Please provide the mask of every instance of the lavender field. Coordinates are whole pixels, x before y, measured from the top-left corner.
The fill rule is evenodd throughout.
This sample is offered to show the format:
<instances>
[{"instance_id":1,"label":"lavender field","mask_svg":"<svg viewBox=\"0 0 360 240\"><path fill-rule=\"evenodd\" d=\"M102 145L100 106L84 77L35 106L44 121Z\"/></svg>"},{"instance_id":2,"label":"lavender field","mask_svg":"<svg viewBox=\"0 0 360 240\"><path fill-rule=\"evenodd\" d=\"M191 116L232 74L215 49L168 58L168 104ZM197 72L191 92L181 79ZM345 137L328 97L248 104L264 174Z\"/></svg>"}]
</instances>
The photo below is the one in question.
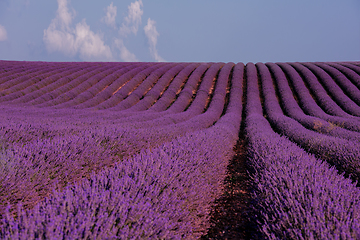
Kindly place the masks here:
<instances>
[{"instance_id":1,"label":"lavender field","mask_svg":"<svg viewBox=\"0 0 360 240\"><path fill-rule=\"evenodd\" d=\"M36 62L0 61L0 239L178 239L219 238L208 233L214 224L211 218L218 199L223 196L231 160L241 153L245 159L243 167L250 181L248 208L251 213L234 220L256 226L238 238L281 239L360 239L360 191L358 182L360 178L360 62L351 62L233 63L69 62Z\"/></svg>"}]
</instances>

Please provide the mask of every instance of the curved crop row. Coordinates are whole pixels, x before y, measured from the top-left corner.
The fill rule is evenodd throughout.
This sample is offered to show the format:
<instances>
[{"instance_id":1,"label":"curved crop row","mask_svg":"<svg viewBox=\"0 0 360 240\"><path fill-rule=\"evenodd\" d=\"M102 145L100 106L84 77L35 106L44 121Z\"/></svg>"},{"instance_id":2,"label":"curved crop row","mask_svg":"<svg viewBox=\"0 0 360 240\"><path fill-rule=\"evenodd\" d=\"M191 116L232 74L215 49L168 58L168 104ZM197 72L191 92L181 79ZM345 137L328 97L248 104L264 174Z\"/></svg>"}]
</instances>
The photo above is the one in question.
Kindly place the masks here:
<instances>
[{"instance_id":1,"label":"curved crop row","mask_svg":"<svg viewBox=\"0 0 360 240\"><path fill-rule=\"evenodd\" d=\"M9 90L7 89L12 88L16 88L18 84L26 83L27 80L33 78L34 78L38 75L46 73L51 71L55 69L53 68L57 69L57 67L51 68L49 69L48 67L40 66L39 67L34 69L30 72L28 72L24 75L16 76L15 78L11 78L11 79L5 82L0 85L0 89L2 92L0 95L1 96L5 96L13 92L13 89Z\"/></svg>"},{"instance_id":2,"label":"curved crop row","mask_svg":"<svg viewBox=\"0 0 360 240\"><path fill-rule=\"evenodd\" d=\"M23 65L19 65L18 67L9 69L10 68L4 68L7 70L0 74L0 85L1 85L9 81L22 76L26 75L35 71L37 70L33 66L29 66L27 67Z\"/></svg>"},{"instance_id":3,"label":"curved crop row","mask_svg":"<svg viewBox=\"0 0 360 240\"><path fill-rule=\"evenodd\" d=\"M68 91L79 84L97 73L101 70L108 68L106 67L101 67L103 68L88 71L88 69L83 69L80 76L76 76L66 77L61 79L53 84L49 90L50 91L43 92L40 90L37 95L33 99L28 102L24 103L27 105L33 105L42 106L42 104L46 104L47 102L52 100L56 98L62 94Z\"/></svg>"},{"instance_id":4,"label":"curved crop row","mask_svg":"<svg viewBox=\"0 0 360 240\"><path fill-rule=\"evenodd\" d=\"M25 103L29 102L46 94L64 85L74 79L83 75L87 73L91 67L85 68L78 67L80 68L75 70L78 70L74 72L73 73L60 78L53 82L39 89L37 89L31 92L17 98L11 101L12 104L18 104Z\"/></svg>"},{"instance_id":5,"label":"curved crop row","mask_svg":"<svg viewBox=\"0 0 360 240\"><path fill-rule=\"evenodd\" d=\"M259 214L257 220L260 224L259 229L262 233L260 238L271 239L333 239L340 236L344 239L356 239L359 235L360 226L359 217L359 196L360 192L353 183L337 174L335 170L304 151L284 137L281 137L273 131L271 126L264 116L261 110L260 94L257 82L257 73L255 65L249 63L246 67L247 83L247 94L245 123L245 130L248 143L248 156L253 174L253 182L255 190L255 209Z\"/></svg>"},{"instance_id":6,"label":"curved crop row","mask_svg":"<svg viewBox=\"0 0 360 240\"><path fill-rule=\"evenodd\" d=\"M324 100L318 99L320 103L325 103L324 105L320 104L318 104L311 94L311 92L306 86L303 80L300 75L291 65L284 63L278 63L278 64L286 75L290 84L293 87L294 91L293 91L300 105L304 112L308 115L314 116L325 120L337 126L340 126L349 130L360 132L359 122L351 118L341 117L342 116L333 115L326 113L320 106L326 106L325 110L332 107L329 105L325 105L327 103L325 99ZM319 92L314 91L314 94Z\"/></svg>"},{"instance_id":7,"label":"curved crop row","mask_svg":"<svg viewBox=\"0 0 360 240\"><path fill-rule=\"evenodd\" d=\"M354 102L359 106L360 104L360 91L357 86L354 85L351 80L346 77L342 72L326 64L322 63L315 63L316 65L320 67L324 70L334 79L336 83L343 92Z\"/></svg>"},{"instance_id":8,"label":"curved crop row","mask_svg":"<svg viewBox=\"0 0 360 240\"><path fill-rule=\"evenodd\" d=\"M91 83L86 86L86 91L84 91L78 94L71 100L61 104L56 107L59 108L67 108L76 106L76 107L80 108L80 106L85 104L85 102L92 101L96 95L103 91L105 89L114 81L131 70L136 66L130 65L131 66L124 67L117 70L113 72L102 78L100 77L98 81L97 82L95 77L94 80L94 84Z\"/></svg>"},{"instance_id":9,"label":"curved crop row","mask_svg":"<svg viewBox=\"0 0 360 240\"><path fill-rule=\"evenodd\" d=\"M359 89L360 89L360 78L359 74L357 74L360 72L360 68L358 68L358 73L356 71L348 67L346 67L338 63L330 63L332 62L326 64L338 70L348 78L351 82L353 84Z\"/></svg>"},{"instance_id":10,"label":"curved crop row","mask_svg":"<svg viewBox=\"0 0 360 240\"><path fill-rule=\"evenodd\" d=\"M360 156L360 143L347 140L336 137L329 136L313 131L307 129L298 122L292 118L285 116L276 97L276 95L268 68L263 64L257 63L260 79L262 86L262 92L264 99L264 109L269 121L274 128L282 134L283 134L301 146L321 159L326 160L348 174L353 174L356 180L360 178L360 164L357 160Z\"/></svg>"},{"instance_id":11,"label":"curved crop row","mask_svg":"<svg viewBox=\"0 0 360 240\"><path fill-rule=\"evenodd\" d=\"M147 121L142 121L138 123L137 122L124 125L122 126L141 128L148 128L153 127L162 126L184 122L196 116L203 117L205 116L201 116L204 111L206 106L206 102L209 97L211 85L215 82L213 81L220 68L222 64L213 64L206 72L202 80L198 90L196 92L194 100L190 102L190 106L186 110L181 112L173 113L166 114L166 111L163 112L163 114L157 116L156 119L147 120L149 115L145 113L140 115ZM152 116L156 116L156 114L151 114ZM185 124L188 125L188 123Z\"/></svg>"},{"instance_id":12,"label":"curved crop row","mask_svg":"<svg viewBox=\"0 0 360 240\"><path fill-rule=\"evenodd\" d=\"M163 65L157 64L156 65L148 67L140 72L136 73L136 75L128 75L126 81L127 79L127 82L118 88L118 90L113 93L112 94L109 98L104 101L101 101L101 104L97 103L97 109L105 109L110 108L115 106L120 102L135 88L143 81L154 71ZM94 105L89 105L90 108ZM96 95L95 98L96 100Z\"/></svg>"},{"instance_id":13,"label":"curved crop row","mask_svg":"<svg viewBox=\"0 0 360 240\"><path fill-rule=\"evenodd\" d=\"M168 87L161 96L148 110L158 112L166 111L171 104L175 101L178 95L182 90L187 83L186 79L187 80L189 76L194 70L199 65L196 63L192 63L184 68L175 76L171 76L173 79L169 85L168 86Z\"/></svg>"},{"instance_id":14,"label":"curved crop row","mask_svg":"<svg viewBox=\"0 0 360 240\"><path fill-rule=\"evenodd\" d=\"M61 95L55 99L46 103L45 105L48 106L53 106L58 105L54 108L61 108L66 102L70 101L75 98L81 93L82 93L97 83L97 82L116 71L116 67L115 67L104 70L100 73L93 76L85 81L74 87L68 91L64 94Z\"/></svg>"},{"instance_id":15,"label":"curved crop row","mask_svg":"<svg viewBox=\"0 0 360 240\"><path fill-rule=\"evenodd\" d=\"M307 68L303 65L299 63L291 63L289 64L293 67L301 74L302 78L306 83L311 91L313 96L317 99L316 100L321 108L323 108L326 113L337 116L348 118L353 118L353 116L346 112L339 106L334 101L328 94L327 92L318 80L317 78L311 70Z\"/></svg>"},{"instance_id":16,"label":"curved crop row","mask_svg":"<svg viewBox=\"0 0 360 240\"><path fill-rule=\"evenodd\" d=\"M2 98L2 101L12 101L16 99L17 100L22 97L27 97L33 93L33 92L45 87L59 80L60 79L80 70L79 68L73 68L65 71L61 69L57 69L44 75L40 76L36 76L36 80L37 82L32 81L32 82L27 81L26 84L22 84L16 85L17 90L12 92L12 93ZM10 89L7 91L10 91L11 87Z\"/></svg>"},{"instance_id":17,"label":"curved crop row","mask_svg":"<svg viewBox=\"0 0 360 240\"><path fill-rule=\"evenodd\" d=\"M81 171L86 171L94 170L94 166L99 167L111 163L113 155L121 158L137 152L145 147L156 146L177 136L182 135L187 132L197 130L192 126L188 125L192 123L184 123L178 126L178 131L172 131L170 135L171 127L151 130L152 129L145 129L141 132L137 131L130 131L127 129L119 129L119 127L93 131L86 130L86 132L81 130L77 131L71 130L71 134L67 131L46 129L44 125L46 121L44 118L41 123L37 124L40 127L32 126L25 127L22 131L19 125L10 125L3 121L2 131L4 136L3 140L14 147L19 146L18 149L27 149L24 154L16 153L15 155L23 157L13 161L18 162L24 162L31 161L30 166L41 166L37 162L46 160L49 164L46 169L52 169L49 175L43 174L31 180L24 178L24 174L30 176L39 170L34 169L32 172L27 171L20 174L25 182L33 182L39 188L46 192L47 187L51 188L52 184L47 184L42 178L57 180L64 183L74 178L79 175ZM76 155L63 156L60 152L63 152L68 146L75 149L91 145L96 145L104 141L107 142L108 147L104 150L87 148ZM70 166L82 166L80 172L74 171L70 172L73 168L64 169L64 160L68 162L73 161L70 159L80 159L78 163L73 162ZM13 202L17 199L21 199L21 196L13 194L8 201ZM100 158L96 157L91 161L87 160L92 155L96 156L95 152L102 152ZM11 182L17 182L17 186L24 186L18 178L17 180L10 178ZM200 127L205 128L210 124L204 122ZM63 136L61 142L57 137L59 134ZM128 145L134 142L137 142L129 149ZM59 153L53 152L54 148L59 149ZM24 164L24 169L29 169L29 165ZM32 196L25 191L23 196ZM61 175L55 177L54 173L58 175L61 168ZM44 137L44 140L37 139L39 136ZM228 72L233 65L229 65ZM219 113L218 117L211 122L211 124L220 116ZM208 118L202 118L203 122ZM209 80L214 78L210 75ZM16 128L16 132L11 130ZM53 142L58 139L56 144ZM148 145L151 139L152 143ZM6 192L15 192L10 190ZM218 113L222 112L222 108ZM226 77L227 73L223 75ZM53 139L50 141L46 139ZM214 72L218 71L214 69Z\"/></svg>"},{"instance_id":18,"label":"curved crop row","mask_svg":"<svg viewBox=\"0 0 360 240\"><path fill-rule=\"evenodd\" d=\"M110 67L106 66L99 69L94 70L88 73L76 78L68 83L64 85L51 92L47 94L51 96L51 99L42 103L37 105L37 107L47 107L57 105L63 103L72 99L76 97L80 93L84 91L93 84L97 81L101 79L109 74L113 73L116 69L116 67Z\"/></svg>"},{"instance_id":19,"label":"curved crop row","mask_svg":"<svg viewBox=\"0 0 360 240\"><path fill-rule=\"evenodd\" d=\"M71 239L76 238L102 239L125 238L173 239L201 237L210 226L210 210L222 193L227 168L239 138L245 139L247 170L251 176L253 213L250 220L257 228L253 238L277 239L356 239L360 237L360 193L357 182L360 178L360 87L360 66L356 63L348 62L326 63L236 63L53 63L0 61L0 239L53 238Z\"/></svg>"},{"instance_id":20,"label":"curved crop row","mask_svg":"<svg viewBox=\"0 0 360 240\"><path fill-rule=\"evenodd\" d=\"M95 106L106 101L107 100L116 92L120 89L128 82L132 79L131 78L143 71L147 68L152 67L148 65L141 64L131 69L110 83L106 88L102 90L92 98L88 101L82 104L83 107L90 107Z\"/></svg>"},{"instance_id":21,"label":"curved crop row","mask_svg":"<svg viewBox=\"0 0 360 240\"><path fill-rule=\"evenodd\" d=\"M324 134L332 136L339 137L360 142L360 134L352 131L341 128L330 123L322 119L311 116L306 115L302 110L296 101L293 97L293 94L289 86L285 75L279 66L273 63L266 63L267 66L271 72L275 81L275 87L279 95L280 102L282 109L287 115L300 123L308 129ZM266 80L271 81L268 77ZM271 90L267 92L273 92Z\"/></svg>"},{"instance_id":22,"label":"curved crop row","mask_svg":"<svg viewBox=\"0 0 360 240\"><path fill-rule=\"evenodd\" d=\"M173 79L166 75L163 75L153 87L141 98L139 102L127 110L128 111L143 111L149 109L162 95L166 88L170 84ZM193 78L197 79L194 81L196 85L197 84L201 76L206 70L209 66L205 67L200 67L198 71L194 71L192 75L194 74ZM200 73L197 72L201 71L201 75L199 76Z\"/></svg>"},{"instance_id":23,"label":"curved crop row","mask_svg":"<svg viewBox=\"0 0 360 240\"><path fill-rule=\"evenodd\" d=\"M335 82L327 72L323 69L319 67L312 63L303 63L306 67L310 69L318 78L320 82L321 82L328 92L328 93L336 102L340 107L350 114L356 116L360 116L360 107L346 95L343 91ZM345 81L344 84L346 84Z\"/></svg>"},{"instance_id":24,"label":"curved crop row","mask_svg":"<svg viewBox=\"0 0 360 240\"><path fill-rule=\"evenodd\" d=\"M17 220L12 218L10 212L5 215L1 233L13 237L21 236L26 237L35 234L46 236L71 237L80 236L84 231L92 237L137 237L194 237L204 232L208 226L208 215L212 202L221 192L221 182L225 175L227 163L232 153L232 148L236 141L241 117L231 119L241 113L241 108L235 107L242 93L233 91L230 95L229 106L231 106L215 125L211 128L182 137L146 152L142 150L139 155L117 163L109 168L91 175L80 183L70 186L51 195L46 201L42 201L31 210L19 210ZM44 189L40 184L45 184L40 175L36 176L36 167L52 171L43 173L45 179L50 180L58 174L64 174L60 181L67 181L74 174L83 168L89 173L89 156L96 152L100 157L95 157L101 164L95 164L99 168L105 165L104 160L110 161L109 157L117 157L119 146L112 149L114 138L124 139L124 134L114 128L107 129L80 131L81 137L67 133L62 137L56 137L62 132L46 132L43 140L25 140L29 144L19 143L17 150L12 150L13 154L22 157L21 161L25 163L24 172L11 175L19 181L24 174L28 174L28 181L34 183L34 188L28 188L27 196L32 195L39 189ZM226 96L226 87L229 80L229 74L235 64L227 64L221 71L215 88L213 100L207 110L221 115L224 110L220 107ZM242 72L243 65L239 64L233 72L232 86L240 88L241 84ZM220 65L209 72L206 82L201 89L209 89L209 84ZM183 123L176 135L182 135L193 127L192 123ZM90 205L80 203L84 196L92 199ZM169 139L170 128L164 128L162 135ZM128 134L133 137L138 134L143 137L148 135L137 131ZM104 188L109 194L104 206ZM122 218L120 223L116 219L126 213L128 218ZM77 156L70 154L79 150L77 154L82 161L76 161ZM141 224L143 218L148 218L148 224ZM127 204L134 208L122 211ZM61 208L66 201L70 209ZM106 223L100 220L108 213ZM55 225L67 231L56 231ZM98 148L84 148L80 146L98 146ZM146 138L154 141L155 134ZM50 189L54 184L49 183L45 189ZM9 164L6 171L9 171L13 165ZM203 125L209 125L203 117ZM80 213L75 215L71 209L75 210ZM95 220L98 224L95 229L93 224ZM115 199L122 204L114 204ZM69 222L62 221L64 216ZM61 159L68 159L61 164ZM93 216L93 209L98 213ZM204 148L196 148L200 144ZM163 171L170 175L162 175ZM31 216L39 216L36 220ZM5 136L11 136L9 131ZM102 203L102 209L97 207ZM188 160L179 162L178 159ZM57 160L50 160L56 156ZM25 171L31 167L32 171ZM29 132L29 128L23 130ZM18 141L22 141L19 135ZM132 143L138 143L132 139ZM47 219L53 219L50 223Z\"/></svg>"},{"instance_id":25,"label":"curved crop row","mask_svg":"<svg viewBox=\"0 0 360 240\"><path fill-rule=\"evenodd\" d=\"M115 106L108 109L112 110L119 111L127 109L131 107L136 104L145 93L157 82L159 78L165 74L169 73L170 74L176 74L179 72L178 71L182 70L184 66L182 65L175 65L170 64L162 66L154 71L148 76L147 76L145 80L134 89L131 89L125 99Z\"/></svg>"}]
</instances>

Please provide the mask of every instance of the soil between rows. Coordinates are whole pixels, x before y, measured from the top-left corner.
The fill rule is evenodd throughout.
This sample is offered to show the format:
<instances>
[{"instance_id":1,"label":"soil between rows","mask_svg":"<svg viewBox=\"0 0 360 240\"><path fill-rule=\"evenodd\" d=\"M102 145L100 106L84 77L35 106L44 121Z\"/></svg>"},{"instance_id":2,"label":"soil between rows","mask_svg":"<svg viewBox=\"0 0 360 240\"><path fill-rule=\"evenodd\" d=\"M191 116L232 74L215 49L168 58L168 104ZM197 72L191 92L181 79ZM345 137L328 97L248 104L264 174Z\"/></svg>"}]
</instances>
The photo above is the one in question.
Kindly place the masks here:
<instances>
[{"instance_id":1,"label":"soil between rows","mask_svg":"<svg viewBox=\"0 0 360 240\"><path fill-rule=\"evenodd\" d=\"M250 215L252 211L251 207L251 187L250 178L246 166L246 144L244 139L240 138L234 148L235 154L228 167L228 174L225 180L225 187L223 195L215 201L215 205L210 214L210 221L212 226L205 235L200 238L202 239L250 239L254 236L255 226L251 221Z\"/></svg>"}]
</instances>

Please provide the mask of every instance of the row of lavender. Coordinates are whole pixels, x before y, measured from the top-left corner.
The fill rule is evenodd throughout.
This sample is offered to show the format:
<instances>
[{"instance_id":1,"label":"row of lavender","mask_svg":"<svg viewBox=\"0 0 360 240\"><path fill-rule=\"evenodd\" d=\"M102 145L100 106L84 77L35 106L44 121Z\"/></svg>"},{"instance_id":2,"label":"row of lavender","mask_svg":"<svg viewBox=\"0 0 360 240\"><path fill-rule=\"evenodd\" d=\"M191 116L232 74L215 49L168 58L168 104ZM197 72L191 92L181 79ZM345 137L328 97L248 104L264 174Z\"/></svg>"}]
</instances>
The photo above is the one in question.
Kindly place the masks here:
<instances>
[{"instance_id":1,"label":"row of lavender","mask_svg":"<svg viewBox=\"0 0 360 240\"><path fill-rule=\"evenodd\" d=\"M4 142L11 143L15 150L18 163L32 160L32 166L36 161L34 172L38 172L45 165L38 163L45 159L48 163L49 175L43 174L39 176L26 169L25 164L19 178L15 175L11 175L8 182L17 184L7 184L5 189L8 194L9 201L15 203L17 199L32 196L27 201L32 202L36 189L46 189L47 185L58 180L65 183L71 179L76 178L84 172L90 171L92 167L99 167L113 162L112 154L121 159L136 153L142 149L150 146L154 147L187 132L206 128L210 126L219 118L223 111L229 72L234 64L228 64L221 72L216 90L212 101L206 112L202 114L207 95L197 93L194 101L187 110L179 114L170 114L166 117L160 118L161 113L157 113L158 118L150 121L144 112L137 121L133 116L131 119L119 118L119 114L112 116L110 121L105 121L100 115L91 118L92 112L83 111L77 122L73 113L66 110L57 112L53 109L41 111L37 109L20 109L18 113L14 113L16 108L12 107L2 110L3 124L1 130ZM218 68L206 75L200 88L209 91L209 83ZM76 154L70 155L78 148L84 149L84 145L100 147L88 147ZM186 107L186 103L181 95L173 105L179 102ZM73 166L75 162L79 169L75 172ZM56 118L42 117L54 115L60 115ZM131 125L127 124L125 129L125 121L131 121ZM16 186L22 186L23 190L18 190ZM207 89L203 87L204 83L208 85ZM93 158L90 156L103 156ZM104 147L108 148L105 152ZM14 193L13 189L17 189Z\"/></svg>"},{"instance_id":2,"label":"row of lavender","mask_svg":"<svg viewBox=\"0 0 360 240\"><path fill-rule=\"evenodd\" d=\"M1 113L1 127L3 152L1 174L2 202L11 202L10 208L2 210L2 225L1 236L7 239L48 238L112 238L116 236L124 238L184 238L199 236L209 227L208 214L212 201L221 194L222 182L225 176L227 164L233 153L232 148L236 142L241 117L237 102L241 100L242 91L233 91L229 96L229 87L241 88L239 77L230 77L241 65L235 67L233 63L201 64L166 64L168 69L175 69L175 73L165 72L162 68L162 74L150 75L157 70L151 67L142 83L156 76L160 87L153 86L149 92L163 96L151 105L145 95L142 99L153 110L130 112L81 110L68 107L64 109L24 107L12 101L11 105L3 105ZM16 203L22 203L24 210L18 204L18 211L14 211ZM5 92L4 96L16 95L12 93ZM130 90L141 92L138 87ZM138 64L144 68L148 64Z\"/></svg>"},{"instance_id":3,"label":"row of lavender","mask_svg":"<svg viewBox=\"0 0 360 240\"><path fill-rule=\"evenodd\" d=\"M357 107L355 96L359 96L359 90L355 86L360 74L359 68L353 64L295 63L259 63L246 65L247 95L245 110L245 129L248 142L248 157L253 175L255 192L254 196L255 208L259 215L254 221L258 221L263 238L272 239L360 239L360 191L354 182L340 174L335 168L356 180L359 180L359 120L354 113ZM350 105L351 98L353 110L346 109L341 102L347 100ZM344 94L352 91L355 95ZM338 84L334 79L343 83Z\"/></svg>"},{"instance_id":4,"label":"row of lavender","mask_svg":"<svg viewBox=\"0 0 360 240\"><path fill-rule=\"evenodd\" d=\"M21 200L30 210L34 205L36 210L19 211L20 220L15 221L7 214L3 232L12 236L64 236L69 237L89 233L92 237L137 236L135 232L149 228L155 231L143 231L144 237L194 237L205 231L207 224L207 212L211 202L221 192L221 181L224 177L226 165L239 130L243 101L245 105L244 124L248 145L248 158L253 172L255 207L263 237L308 239L317 238L334 238L355 239L359 237L359 191L355 184L337 173L331 165L358 181L359 133L358 105L360 74L359 66L353 63L281 63L253 64L193 63L160 63L105 64L93 63L87 66L82 63L72 69L64 63L58 65L46 73L46 67L38 63L29 63L20 65L6 63L0 71L1 102L3 102L2 128L5 165L0 176L4 176L3 193L2 199L15 203ZM140 184L134 201L140 204L136 211L128 210L119 215L110 206L98 207L100 200L94 200L94 205L73 196L87 196L87 200L103 196L99 192L109 189L108 199L112 198L109 182L116 181L101 175L104 168L109 172L122 170L121 180L125 175ZM184 159L189 165L181 165L178 175L156 181L160 168L153 170L157 175L146 172L152 166L163 166L153 159L163 159L164 148L172 160L165 161L180 164L176 159ZM186 215L171 218L154 196L159 196L168 188L168 198ZM83 208L57 209L56 205L64 206L63 198L72 203L83 202ZM98 212L114 218L115 224L107 225L98 219ZM200 186L210 183L208 189L202 189L204 199L190 195L192 190L200 192ZM124 190L116 189L121 200L131 188ZM53 189L57 190L50 199L39 203ZM142 161L149 165L146 171L137 166ZM86 69L92 69L94 78L90 74L81 79ZM151 184L151 189L139 195L140 189ZM22 77L33 72L37 72L27 81ZM145 175L153 177L150 184L141 176ZM151 195L152 189L161 189L159 195ZM181 172L188 173L188 182L184 181ZM128 161L134 161L135 170L129 168ZM80 178L86 178L83 185L76 185ZM26 222L35 218L41 219L35 224ZM173 188L169 189L166 181L174 182ZM149 193L148 201L138 199ZM159 218L174 225L158 223ZM148 221L140 216L156 216ZM178 168L170 164L168 172ZM150 213L144 206L157 210ZM15 178L8 173L16 171ZM60 221L64 215L69 221ZM85 225L76 225L78 220ZM189 183L196 180L199 185ZM133 221L133 214L139 217ZM23 122L31 122L31 127ZM17 107L26 104L27 108ZM93 72L99 66L98 73Z\"/></svg>"}]
</instances>

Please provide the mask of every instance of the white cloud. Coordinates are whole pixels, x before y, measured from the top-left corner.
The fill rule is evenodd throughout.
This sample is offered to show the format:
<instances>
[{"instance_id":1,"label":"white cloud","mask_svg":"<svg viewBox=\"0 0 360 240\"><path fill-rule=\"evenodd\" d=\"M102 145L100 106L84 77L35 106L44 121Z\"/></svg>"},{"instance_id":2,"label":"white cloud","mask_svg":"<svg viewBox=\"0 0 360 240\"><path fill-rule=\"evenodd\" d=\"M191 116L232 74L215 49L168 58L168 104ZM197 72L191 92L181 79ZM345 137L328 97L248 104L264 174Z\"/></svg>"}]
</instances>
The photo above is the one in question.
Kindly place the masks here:
<instances>
[{"instance_id":1,"label":"white cloud","mask_svg":"<svg viewBox=\"0 0 360 240\"><path fill-rule=\"evenodd\" d=\"M5 41L7 38L7 32L4 26L0 25L0 41Z\"/></svg>"},{"instance_id":2,"label":"white cloud","mask_svg":"<svg viewBox=\"0 0 360 240\"><path fill-rule=\"evenodd\" d=\"M131 53L125 46L122 39L115 39L114 44L115 42L115 46L120 50L120 57L123 61L130 62L137 62L138 60L135 55L136 54Z\"/></svg>"},{"instance_id":3,"label":"white cloud","mask_svg":"<svg viewBox=\"0 0 360 240\"><path fill-rule=\"evenodd\" d=\"M99 61L106 60L114 60L109 46L105 45L100 35L92 32L84 19L81 22L77 23L75 28L71 27L72 21L75 15L75 11L73 9L70 11L67 6L67 0L58 0L58 8L56 17L51 22L48 28L44 30L44 34L43 38L48 52L61 52L68 56L72 57L79 54L81 59L90 61L93 60Z\"/></svg>"},{"instance_id":4,"label":"white cloud","mask_svg":"<svg viewBox=\"0 0 360 240\"><path fill-rule=\"evenodd\" d=\"M117 14L117 7L115 6L113 6L113 2L111 2L111 4L107 7L106 12L106 16L102 19L106 24L115 28L116 27L115 23L115 19Z\"/></svg>"},{"instance_id":5,"label":"white cloud","mask_svg":"<svg viewBox=\"0 0 360 240\"><path fill-rule=\"evenodd\" d=\"M159 35L159 34L156 29L156 25L155 27L156 22L153 20L152 20L149 18L147 22L147 24L144 28L145 34L147 36L149 45L149 49L152 56L156 61L160 62L165 61L158 53L156 48L157 42L157 38Z\"/></svg>"},{"instance_id":6,"label":"white cloud","mask_svg":"<svg viewBox=\"0 0 360 240\"><path fill-rule=\"evenodd\" d=\"M144 11L140 8L143 6L142 0L138 0L128 6L128 14L124 19L125 23L122 24L119 31L122 36L126 36L130 33L132 33L136 35L140 24L141 24L141 19L143 12Z\"/></svg>"},{"instance_id":7,"label":"white cloud","mask_svg":"<svg viewBox=\"0 0 360 240\"><path fill-rule=\"evenodd\" d=\"M105 16L100 20L109 26L117 29L119 36L113 40L111 48L105 44L102 34L96 33L91 30L85 19L78 23L74 23L74 19L76 14L75 10L70 7L70 0L57 0L58 4L57 12L55 17L44 31L43 40L48 52L58 52L71 57L77 56L86 61L112 61L119 58L123 61L130 61L132 62L139 61L134 53L125 47L124 40L131 34L136 35L141 24L143 12L143 4L142 0L136 0L129 5L127 14L124 18L121 27L116 26L117 7L112 3L105 8ZM143 28L149 44L149 50L152 57L157 61L166 61L158 54L157 47L157 39L159 35L156 28L156 22L149 18L145 27ZM0 38L1 36L1 28L0 30Z\"/></svg>"},{"instance_id":8,"label":"white cloud","mask_svg":"<svg viewBox=\"0 0 360 240\"><path fill-rule=\"evenodd\" d=\"M119 35L120 37L115 39L114 42L116 48L120 50L120 57L123 61L132 62L138 61L138 60L135 55L136 54L131 53L125 46L124 43L123 38L125 38L130 34L132 33L136 35L139 27L141 23L141 19L143 12L144 11L140 8L143 6L142 0L137 0L129 5L128 8L128 14L124 19L124 21L119 29Z\"/></svg>"},{"instance_id":9,"label":"white cloud","mask_svg":"<svg viewBox=\"0 0 360 240\"><path fill-rule=\"evenodd\" d=\"M67 6L67 0L57 0L58 4L57 17L52 21L59 25L62 29L65 28L69 28L70 25L72 21L76 14L74 9L72 9L72 12L70 12Z\"/></svg>"},{"instance_id":10,"label":"white cloud","mask_svg":"<svg viewBox=\"0 0 360 240\"><path fill-rule=\"evenodd\" d=\"M78 49L80 54L80 58L86 60L100 60L104 59L108 60L112 60L112 54L109 46L105 45L100 35L95 33L91 31L89 26L86 24L85 19L76 25L75 37L75 45Z\"/></svg>"}]
</instances>

